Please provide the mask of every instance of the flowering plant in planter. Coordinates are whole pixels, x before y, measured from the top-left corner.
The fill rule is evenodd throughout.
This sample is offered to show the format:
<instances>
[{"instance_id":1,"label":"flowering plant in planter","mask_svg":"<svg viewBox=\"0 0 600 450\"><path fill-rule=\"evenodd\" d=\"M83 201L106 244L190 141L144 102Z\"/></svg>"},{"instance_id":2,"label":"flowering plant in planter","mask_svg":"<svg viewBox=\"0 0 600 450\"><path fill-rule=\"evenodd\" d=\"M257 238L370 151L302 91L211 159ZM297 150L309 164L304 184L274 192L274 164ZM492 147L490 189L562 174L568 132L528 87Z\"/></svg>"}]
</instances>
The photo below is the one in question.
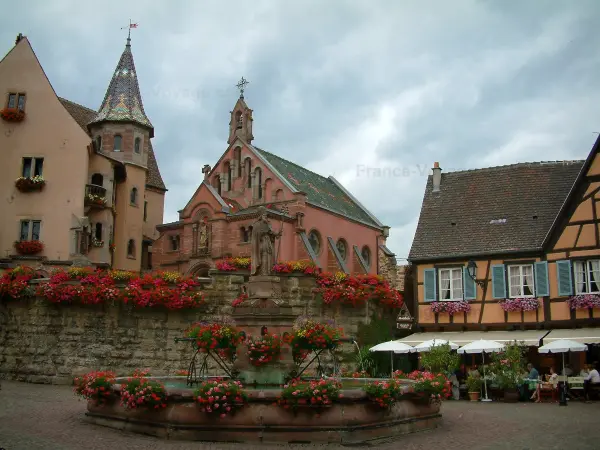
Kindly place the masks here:
<instances>
[{"instance_id":1,"label":"flowering plant in planter","mask_svg":"<svg viewBox=\"0 0 600 450\"><path fill-rule=\"evenodd\" d=\"M363 389L371 401L372 401L382 408L389 408L401 397L403 392L401 384L396 379L389 379L391 380L379 381L375 381L363 386Z\"/></svg>"},{"instance_id":2,"label":"flowering plant in planter","mask_svg":"<svg viewBox=\"0 0 600 450\"><path fill-rule=\"evenodd\" d=\"M124 303L130 303L139 308L162 306L173 310L178 309L200 307L205 301L202 292L190 291L186 285L182 287L170 287L164 284L151 284L148 290L141 279L133 279L127 286L124 291L122 299Z\"/></svg>"},{"instance_id":3,"label":"flowering plant in planter","mask_svg":"<svg viewBox=\"0 0 600 450\"><path fill-rule=\"evenodd\" d=\"M232 307L235 307L233 308L240 306L249 298L248 294L244 293L241 293L237 298L232 301Z\"/></svg>"},{"instance_id":4,"label":"flowering plant in planter","mask_svg":"<svg viewBox=\"0 0 600 450\"><path fill-rule=\"evenodd\" d=\"M581 294L572 297L567 300L567 305L568 303L570 309L589 309L600 308L600 295L596 294Z\"/></svg>"},{"instance_id":5,"label":"flowering plant in planter","mask_svg":"<svg viewBox=\"0 0 600 450\"><path fill-rule=\"evenodd\" d=\"M86 195L84 203L87 205L92 205L105 206L107 202L106 198L99 195L87 193Z\"/></svg>"},{"instance_id":6,"label":"flowering plant in planter","mask_svg":"<svg viewBox=\"0 0 600 450\"><path fill-rule=\"evenodd\" d=\"M150 369L136 369L132 372L131 377L136 378L144 378L150 376L151 376Z\"/></svg>"},{"instance_id":7,"label":"flowering plant in planter","mask_svg":"<svg viewBox=\"0 0 600 450\"><path fill-rule=\"evenodd\" d=\"M15 241L14 245L17 252L22 255L34 255L39 253L43 251L44 247L43 243L38 240L23 240L21 241Z\"/></svg>"},{"instance_id":8,"label":"flowering plant in planter","mask_svg":"<svg viewBox=\"0 0 600 450\"><path fill-rule=\"evenodd\" d=\"M505 312L522 311L534 311L539 308L540 304L539 300L536 298L509 298L499 303L501 307Z\"/></svg>"},{"instance_id":9,"label":"flowering plant in planter","mask_svg":"<svg viewBox=\"0 0 600 450\"><path fill-rule=\"evenodd\" d=\"M291 261L279 263L275 264L272 269L274 273L284 274L287 273L299 273L309 275L314 275L319 274L320 270L312 261L308 260L299 260L297 261Z\"/></svg>"},{"instance_id":10,"label":"flowering plant in planter","mask_svg":"<svg viewBox=\"0 0 600 450\"><path fill-rule=\"evenodd\" d=\"M360 371L361 372L357 371L342 370L341 372L341 376L347 378L353 378L357 379L362 378L370 378L370 374L364 370Z\"/></svg>"},{"instance_id":11,"label":"flowering plant in planter","mask_svg":"<svg viewBox=\"0 0 600 450\"><path fill-rule=\"evenodd\" d=\"M0 300L5 298L15 300L31 297L35 294L35 289L29 285L29 281L34 278L35 274L32 268L24 266L18 266L13 269L6 272L0 277Z\"/></svg>"},{"instance_id":12,"label":"flowering plant in planter","mask_svg":"<svg viewBox=\"0 0 600 450\"><path fill-rule=\"evenodd\" d=\"M281 355L281 338L276 335L271 335L267 334L258 338L249 338L247 343L249 362L256 367L261 367L279 359Z\"/></svg>"},{"instance_id":13,"label":"flowering plant in planter","mask_svg":"<svg viewBox=\"0 0 600 450\"><path fill-rule=\"evenodd\" d=\"M341 390L341 383L333 380L328 380L322 379L317 381L304 382L297 380L292 380L285 385L278 399L277 403L286 409L290 408L295 409L303 406L324 407L328 407L335 401L342 397Z\"/></svg>"},{"instance_id":14,"label":"flowering plant in planter","mask_svg":"<svg viewBox=\"0 0 600 450\"><path fill-rule=\"evenodd\" d=\"M351 276L342 272L338 272L334 274L324 272L317 275L317 287L316 292L321 294L325 304L331 304L335 303L348 304L355 306L364 304L368 300L372 300L383 306L394 308L400 308L403 304L403 297L400 292L390 287L389 283L380 276L376 275L363 275Z\"/></svg>"},{"instance_id":15,"label":"flowering plant in planter","mask_svg":"<svg viewBox=\"0 0 600 450\"><path fill-rule=\"evenodd\" d=\"M195 339L198 347L201 351L206 352L213 350L218 351L221 356L231 358L235 355L235 351L237 347L242 341L242 336L240 332L235 326L231 320L222 319L223 321L211 323L197 323L193 325L185 332L185 336L191 338Z\"/></svg>"},{"instance_id":16,"label":"flowering plant in planter","mask_svg":"<svg viewBox=\"0 0 600 450\"><path fill-rule=\"evenodd\" d=\"M303 360L312 351L323 349L333 349L337 347L339 340L343 335L341 328L336 328L333 323L321 323L307 317L302 316L295 320L292 332L288 338L291 347L294 360L297 363Z\"/></svg>"},{"instance_id":17,"label":"flowering plant in planter","mask_svg":"<svg viewBox=\"0 0 600 450\"><path fill-rule=\"evenodd\" d=\"M183 279L183 277L177 272L161 271L163 272L158 272L155 276L170 284L176 284L180 283Z\"/></svg>"},{"instance_id":18,"label":"flowering plant in planter","mask_svg":"<svg viewBox=\"0 0 600 450\"><path fill-rule=\"evenodd\" d=\"M393 374L396 379L409 379L415 381L412 385L413 392L418 396L424 398L430 398L435 400L446 399L451 395L452 389L451 383L446 376L440 373L436 373L425 371L414 371L408 374L405 374L400 371L398 371Z\"/></svg>"},{"instance_id":19,"label":"flowering plant in planter","mask_svg":"<svg viewBox=\"0 0 600 450\"><path fill-rule=\"evenodd\" d=\"M135 409L140 407L144 407L156 409L165 408L167 401L167 394L164 385L155 381L150 381L142 377L134 377L128 379L126 383L121 388L121 404L127 409Z\"/></svg>"},{"instance_id":20,"label":"flowering plant in planter","mask_svg":"<svg viewBox=\"0 0 600 450\"><path fill-rule=\"evenodd\" d=\"M112 387L115 381L115 374L109 371L103 372L97 372L95 371L74 379L74 390L75 394L87 400L93 400L97 406L108 401L113 396Z\"/></svg>"},{"instance_id":21,"label":"flowering plant in planter","mask_svg":"<svg viewBox=\"0 0 600 450\"><path fill-rule=\"evenodd\" d=\"M117 270L112 270L108 272L108 276L114 281L121 282L127 282L131 280L136 277L135 273L129 271Z\"/></svg>"},{"instance_id":22,"label":"flowering plant in planter","mask_svg":"<svg viewBox=\"0 0 600 450\"><path fill-rule=\"evenodd\" d=\"M20 122L24 120L25 116L25 112L21 110L14 108L5 108L0 111L0 115L3 120L11 122Z\"/></svg>"},{"instance_id":23,"label":"flowering plant in planter","mask_svg":"<svg viewBox=\"0 0 600 450\"><path fill-rule=\"evenodd\" d=\"M430 304L431 311L434 313L447 313L451 315L462 312L469 312L472 306L466 301L437 301Z\"/></svg>"},{"instance_id":24,"label":"flowering plant in planter","mask_svg":"<svg viewBox=\"0 0 600 450\"><path fill-rule=\"evenodd\" d=\"M247 257L238 257L234 258L230 258L223 260L217 261L214 266L220 271L230 271L249 270L251 266L251 259Z\"/></svg>"},{"instance_id":25,"label":"flowering plant in planter","mask_svg":"<svg viewBox=\"0 0 600 450\"><path fill-rule=\"evenodd\" d=\"M203 382L200 385L194 392L194 397L204 413L219 415L222 419L229 414L232 415L246 403L248 399L247 395L243 390L243 385L238 381L211 380Z\"/></svg>"},{"instance_id":26,"label":"flowering plant in planter","mask_svg":"<svg viewBox=\"0 0 600 450\"><path fill-rule=\"evenodd\" d=\"M187 376L189 375L189 371L187 370L177 370L175 373L176 376Z\"/></svg>"},{"instance_id":27,"label":"flowering plant in planter","mask_svg":"<svg viewBox=\"0 0 600 450\"><path fill-rule=\"evenodd\" d=\"M104 246L104 242L103 240L99 240L94 237L96 236L92 236L92 246L95 247L102 247Z\"/></svg>"},{"instance_id":28,"label":"flowering plant in planter","mask_svg":"<svg viewBox=\"0 0 600 450\"><path fill-rule=\"evenodd\" d=\"M22 192L26 192L37 191L42 190L45 185L45 181L43 177L39 175L32 177L19 177L15 182L15 186L18 190Z\"/></svg>"}]
</instances>

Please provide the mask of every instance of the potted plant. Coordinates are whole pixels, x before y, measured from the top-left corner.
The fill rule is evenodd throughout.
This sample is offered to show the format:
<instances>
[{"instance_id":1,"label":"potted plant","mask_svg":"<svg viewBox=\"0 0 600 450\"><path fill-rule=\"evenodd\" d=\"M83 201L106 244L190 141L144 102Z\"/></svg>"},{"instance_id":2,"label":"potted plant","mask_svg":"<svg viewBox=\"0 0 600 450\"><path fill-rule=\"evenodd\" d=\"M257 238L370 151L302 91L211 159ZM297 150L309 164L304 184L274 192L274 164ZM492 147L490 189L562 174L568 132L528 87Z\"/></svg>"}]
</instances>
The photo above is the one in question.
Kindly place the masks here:
<instances>
[{"instance_id":1,"label":"potted plant","mask_svg":"<svg viewBox=\"0 0 600 450\"><path fill-rule=\"evenodd\" d=\"M16 241L14 245L17 252L22 255L34 255L40 253L44 248L43 243L37 240L24 240L20 241Z\"/></svg>"},{"instance_id":2,"label":"potted plant","mask_svg":"<svg viewBox=\"0 0 600 450\"><path fill-rule=\"evenodd\" d=\"M468 390L469 399L474 402L479 400L481 391L481 387L483 383L481 377L469 375L466 381L466 383Z\"/></svg>"},{"instance_id":3,"label":"potted plant","mask_svg":"<svg viewBox=\"0 0 600 450\"><path fill-rule=\"evenodd\" d=\"M492 354L492 363L490 367L491 374L496 380L497 385L504 391L504 401L512 403L517 402L519 398L518 388L522 381L522 377L524 362L524 347L515 343L506 346L505 351Z\"/></svg>"}]
</instances>

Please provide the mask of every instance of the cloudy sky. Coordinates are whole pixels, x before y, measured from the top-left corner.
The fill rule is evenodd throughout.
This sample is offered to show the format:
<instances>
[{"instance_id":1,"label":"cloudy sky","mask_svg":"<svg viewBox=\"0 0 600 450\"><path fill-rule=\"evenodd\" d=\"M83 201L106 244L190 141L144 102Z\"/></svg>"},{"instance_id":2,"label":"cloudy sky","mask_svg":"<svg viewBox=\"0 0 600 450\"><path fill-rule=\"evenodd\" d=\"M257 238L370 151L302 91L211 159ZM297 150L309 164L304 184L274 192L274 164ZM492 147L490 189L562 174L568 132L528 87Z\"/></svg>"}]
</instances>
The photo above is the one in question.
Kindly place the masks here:
<instances>
[{"instance_id":1,"label":"cloudy sky","mask_svg":"<svg viewBox=\"0 0 600 450\"><path fill-rule=\"evenodd\" d=\"M140 27L132 32L132 46L146 112L155 126L154 146L167 189L165 221L174 221L202 178L201 166L214 163L226 148L229 114L238 96L235 85L242 75L250 81L245 97L253 112L255 144L323 175L334 175L383 222L392 227L388 245L400 258L407 257L418 219L425 181L435 160L447 171L531 161L585 159L600 127L600 6L598 0L479 0L430 1L382 0L337 0L167 1L0 0L0 34L0 54L9 51L19 31L28 36L57 94L97 110L125 44L126 32L119 29L133 20Z\"/></svg>"}]
</instances>

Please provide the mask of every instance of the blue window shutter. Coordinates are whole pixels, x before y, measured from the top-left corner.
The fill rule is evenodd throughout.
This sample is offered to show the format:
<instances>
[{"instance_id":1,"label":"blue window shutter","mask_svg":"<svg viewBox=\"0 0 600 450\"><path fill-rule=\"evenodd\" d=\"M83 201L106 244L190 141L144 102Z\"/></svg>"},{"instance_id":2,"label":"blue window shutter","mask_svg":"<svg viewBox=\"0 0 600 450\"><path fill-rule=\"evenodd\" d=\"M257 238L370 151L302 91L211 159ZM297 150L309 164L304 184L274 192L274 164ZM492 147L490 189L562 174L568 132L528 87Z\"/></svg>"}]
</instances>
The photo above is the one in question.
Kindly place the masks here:
<instances>
[{"instance_id":1,"label":"blue window shutter","mask_svg":"<svg viewBox=\"0 0 600 450\"><path fill-rule=\"evenodd\" d=\"M546 261L535 263L534 268L535 284L536 296L539 297L549 296L550 294L549 290L548 273L548 265Z\"/></svg>"},{"instance_id":2,"label":"blue window shutter","mask_svg":"<svg viewBox=\"0 0 600 450\"><path fill-rule=\"evenodd\" d=\"M558 293L559 296L568 296L572 295L573 291L572 287L571 262L568 260L561 260L556 262L557 271Z\"/></svg>"},{"instance_id":3,"label":"blue window shutter","mask_svg":"<svg viewBox=\"0 0 600 450\"><path fill-rule=\"evenodd\" d=\"M507 297L506 293L506 289L505 266L502 264L498 265L491 266L492 278L492 295L494 299L502 299Z\"/></svg>"},{"instance_id":4,"label":"blue window shutter","mask_svg":"<svg viewBox=\"0 0 600 450\"><path fill-rule=\"evenodd\" d=\"M424 269L424 302L430 302L438 300L436 296L437 291L436 287L436 269Z\"/></svg>"},{"instance_id":5,"label":"blue window shutter","mask_svg":"<svg viewBox=\"0 0 600 450\"><path fill-rule=\"evenodd\" d=\"M463 267L463 275L464 297L465 300L475 300L477 296L477 286L475 282L469 274L467 267Z\"/></svg>"}]
</instances>

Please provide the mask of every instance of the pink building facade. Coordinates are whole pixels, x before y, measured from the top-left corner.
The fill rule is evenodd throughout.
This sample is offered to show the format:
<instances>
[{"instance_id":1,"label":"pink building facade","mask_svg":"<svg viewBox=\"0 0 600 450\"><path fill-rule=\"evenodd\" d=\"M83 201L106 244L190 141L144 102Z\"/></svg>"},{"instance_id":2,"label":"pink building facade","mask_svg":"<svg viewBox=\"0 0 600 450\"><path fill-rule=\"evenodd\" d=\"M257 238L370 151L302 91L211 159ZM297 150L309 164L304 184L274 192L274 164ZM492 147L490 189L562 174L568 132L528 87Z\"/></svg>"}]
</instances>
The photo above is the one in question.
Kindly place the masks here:
<instances>
[{"instance_id":1,"label":"pink building facade","mask_svg":"<svg viewBox=\"0 0 600 450\"><path fill-rule=\"evenodd\" d=\"M324 177L252 145L252 113L241 96L231 113L228 147L214 167L206 165L203 169L204 179L185 207L179 212L179 221L158 226L159 237L153 246L154 266L161 269L196 275L206 275L219 259L230 257L250 257L251 224L257 220L259 206L265 206L274 231L283 231L281 239L275 244L277 261L285 261L306 259L311 260L324 270L345 272L351 274L379 274L381 264L395 264L394 255L384 246L390 231L333 177Z\"/></svg>"}]
</instances>

